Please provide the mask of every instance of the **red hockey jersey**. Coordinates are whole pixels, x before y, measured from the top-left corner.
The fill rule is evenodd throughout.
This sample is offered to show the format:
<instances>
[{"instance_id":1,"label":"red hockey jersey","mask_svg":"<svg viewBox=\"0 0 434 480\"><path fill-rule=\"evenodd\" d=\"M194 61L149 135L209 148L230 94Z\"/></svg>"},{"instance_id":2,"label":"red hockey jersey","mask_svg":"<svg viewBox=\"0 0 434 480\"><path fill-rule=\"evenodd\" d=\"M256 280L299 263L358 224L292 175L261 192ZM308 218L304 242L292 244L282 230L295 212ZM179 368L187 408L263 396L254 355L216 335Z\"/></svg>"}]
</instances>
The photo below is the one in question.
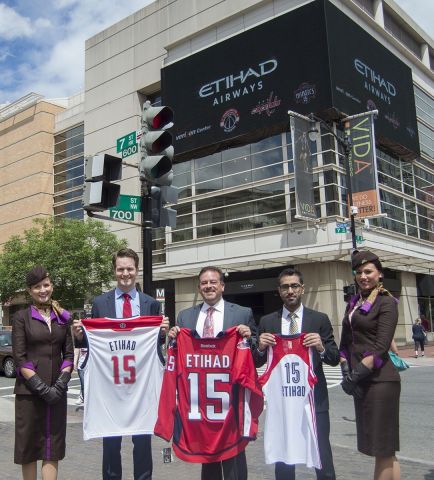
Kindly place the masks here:
<instances>
[{"instance_id":1,"label":"red hockey jersey","mask_svg":"<svg viewBox=\"0 0 434 480\"><path fill-rule=\"evenodd\" d=\"M237 326L229 329L217 338L198 338L196 332L182 328L177 337L176 344L168 349L168 356L159 405L158 418L154 433L169 442L173 435L173 448L177 456L184 461L202 463L221 461L233 457L245 449L249 441L256 438L258 426L258 418L263 408L263 398L249 346L236 331Z\"/></svg>"}]
</instances>

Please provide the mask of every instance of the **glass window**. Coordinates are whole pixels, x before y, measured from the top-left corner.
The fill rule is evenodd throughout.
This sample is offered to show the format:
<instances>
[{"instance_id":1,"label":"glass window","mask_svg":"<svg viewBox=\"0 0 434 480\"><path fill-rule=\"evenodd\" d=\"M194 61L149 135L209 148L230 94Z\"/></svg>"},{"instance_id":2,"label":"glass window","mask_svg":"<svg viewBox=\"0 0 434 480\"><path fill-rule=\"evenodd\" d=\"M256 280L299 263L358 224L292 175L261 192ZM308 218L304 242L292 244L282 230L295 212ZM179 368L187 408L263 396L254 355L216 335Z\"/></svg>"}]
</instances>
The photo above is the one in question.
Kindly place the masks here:
<instances>
[{"instance_id":1,"label":"glass window","mask_svg":"<svg viewBox=\"0 0 434 480\"><path fill-rule=\"evenodd\" d=\"M54 167L54 173L55 175L64 171L79 167L79 166L83 167L84 165L84 158L85 157L81 156L80 157L73 159L68 160L64 162L56 164Z\"/></svg>"},{"instance_id":2,"label":"glass window","mask_svg":"<svg viewBox=\"0 0 434 480\"><path fill-rule=\"evenodd\" d=\"M85 166L81 165L77 167L63 172L55 175L55 184L57 184L61 182L65 182L67 180L75 178L80 176L83 177L84 173L84 167Z\"/></svg>"},{"instance_id":3,"label":"glass window","mask_svg":"<svg viewBox=\"0 0 434 480\"><path fill-rule=\"evenodd\" d=\"M57 193L74 187L81 186L83 185L84 181L84 176L80 176L54 185L54 192Z\"/></svg>"},{"instance_id":4,"label":"glass window","mask_svg":"<svg viewBox=\"0 0 434 480\"><path fill-rule=\"evenodd\" d=\"M223 181L223 188L227 188L241 185L247 183L251 183L252 179L251 162L251 157L249 156L247 157L242 157L234 159L229 161L225 161L222 165Z\"/></svg>"},{"instance_id":5,"label":"glass window","mask_svg":"<svg viewBox=\"0 0 434 480\"><path fill-rule=\"evenodd\" d=\"M81 203L81 198L80 200L64 204L59 206L55 206L54 209L54 214L57 215L61 214L65 214L74 210L80 209L82 208Z\"/></svg>"},{"instance_id":6,"label":"glass window","mask_svg":"<svg viewBox=\"0 0 434 480\"><path fill-rule=\"evenodd\" d=\"M330 184L337 184L337 172L332 170L326 170L328 171L324 171L324 183L325 185Z\"/></svg>"},{"instance_id":7,"label":"glass window","mask_svg":"<svg viewBox=\"0 0 434 480\"><path fill-rule=\"evenodd\" d=\"M79 197L81 198L83 191L82 187L78 189L62 193L54 196L54 204L59 203Z\"/></svg>"},{"instance_id":8,"label":"glass window","mask_svg":"<svg viewBox=\"0 0 434 480\"><path fill-rule=\"evenodd\" d=\"M192 177L191 173L192 161L185 161L187 162L178 163L173 165L174 178L173 179L172 185L178 188L178 198L181 199L191 197L192 193L192 187L191 189L192 181Z\"/></svg>"}]
</instances>

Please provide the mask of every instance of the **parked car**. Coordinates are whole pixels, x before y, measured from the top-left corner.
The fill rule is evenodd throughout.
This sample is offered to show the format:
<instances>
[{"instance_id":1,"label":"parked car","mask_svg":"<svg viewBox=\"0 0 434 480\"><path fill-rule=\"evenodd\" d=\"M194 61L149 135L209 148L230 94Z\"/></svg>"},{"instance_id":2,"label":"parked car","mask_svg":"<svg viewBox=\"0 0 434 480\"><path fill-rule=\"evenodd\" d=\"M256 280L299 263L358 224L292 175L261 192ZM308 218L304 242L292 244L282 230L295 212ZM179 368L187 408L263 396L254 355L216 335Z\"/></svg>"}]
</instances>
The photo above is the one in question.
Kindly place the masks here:
<instances>
[{"instance_id":1,"label":"parked car","mask_svg":"<svg viewBox=\"0 0 434 480\"><path fill-rule=\"evenodd\" d=\"M11 331L5 330L0 330L0 368L4 373L6 377L11 378L16 376L16 369L12 354L12 344Z\"/></svg>"}]
</instances>

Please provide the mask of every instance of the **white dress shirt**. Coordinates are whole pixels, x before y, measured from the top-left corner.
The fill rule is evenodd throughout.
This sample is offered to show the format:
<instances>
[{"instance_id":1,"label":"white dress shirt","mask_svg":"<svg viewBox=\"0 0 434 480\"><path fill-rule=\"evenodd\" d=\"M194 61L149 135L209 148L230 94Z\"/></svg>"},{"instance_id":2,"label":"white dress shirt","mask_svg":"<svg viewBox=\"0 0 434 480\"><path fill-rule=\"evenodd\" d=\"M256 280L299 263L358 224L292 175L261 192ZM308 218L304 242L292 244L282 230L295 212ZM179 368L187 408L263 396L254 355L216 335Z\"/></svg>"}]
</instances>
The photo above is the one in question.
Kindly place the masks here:
<instances>
[{"instance_id":1,"label":"white dress shirt","mask_svg":"<svg viewBox=\"0 0 434 480\"><path fill-rule=\"evenodd\" d=\"M213 315L214 332L214 336L217 336L223 329L224 307L224 300L220 299L218 303L213 306L214 310ZM202 307L197 320L196 330L200 337L203 337L203 332L205 320L207 315L207 311L210 306L206 303L203 303Z\"/></svg>"}]
</instances>

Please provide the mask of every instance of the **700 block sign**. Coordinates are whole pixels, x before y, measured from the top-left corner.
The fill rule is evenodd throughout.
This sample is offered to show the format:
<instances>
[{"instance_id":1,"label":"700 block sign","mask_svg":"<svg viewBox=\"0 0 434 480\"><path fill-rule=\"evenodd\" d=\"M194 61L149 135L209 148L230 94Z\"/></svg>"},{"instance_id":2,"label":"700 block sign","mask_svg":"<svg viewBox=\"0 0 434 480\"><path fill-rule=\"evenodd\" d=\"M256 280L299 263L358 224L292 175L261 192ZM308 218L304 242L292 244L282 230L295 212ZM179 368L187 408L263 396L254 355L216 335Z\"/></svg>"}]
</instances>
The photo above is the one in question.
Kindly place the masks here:
<instances>
[{"instance_id":1,"label":"700 block sign","mask_svg":"<svg viewBox=\"0 0 434 480\"><path fill-rule=\"evenodd\" d=\"M115 219L131 221L134 220L134 212L140 212L141 206L141 196L120 195L117 205L109 210L110 217Z\"/></svg>"}]
</instances>

